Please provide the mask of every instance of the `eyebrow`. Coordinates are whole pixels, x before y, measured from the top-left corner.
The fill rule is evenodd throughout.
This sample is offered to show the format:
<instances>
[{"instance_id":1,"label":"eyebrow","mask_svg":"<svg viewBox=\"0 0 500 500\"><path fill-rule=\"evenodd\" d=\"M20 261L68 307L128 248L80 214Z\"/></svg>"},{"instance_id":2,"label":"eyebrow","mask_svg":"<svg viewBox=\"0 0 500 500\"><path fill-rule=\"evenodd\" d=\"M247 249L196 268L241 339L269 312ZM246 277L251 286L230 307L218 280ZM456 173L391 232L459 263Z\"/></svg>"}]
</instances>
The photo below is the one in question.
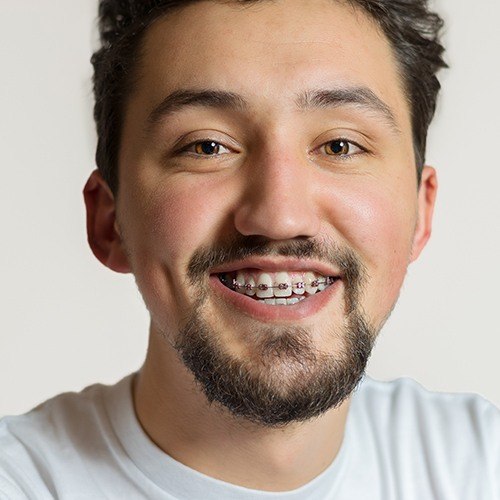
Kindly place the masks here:
<instances>
[{"instance_id":1,"label":"eyebrow","mask_svg":"<svg viewBox=\"0 0 500 500\"><path fill-rule=\"evenodd\" d=\"M192 106L220 109L246 110L248 107L246 100L241 96L235 93L219 90L188 90L178 90L172 93L162 100L159 105L155 107L148 117L148 128L153 127L163 120L167 117L184 108Z\"/></svg>"},{"instance_id":2,"label":"eyebrow","mask_svg":"<svg viewBox=\"0 0 500 500\"><path fill-rule=\"evenodd\" d=\"M396 133L400 133L397 121L390 107L375 94L372 90L367 87L346 87L348 88L323 89L308 91L301 94L297 97L296 103L299 109L305 110L323 108L332 108L351 105L375 114L380 116Z\"/></svg>"},{"instance_id":3,"label":"eyebrow","mask_svg":"<svg viewBox=\"0 0 500 500\"><path fill-rule=\"evenodd\" d=\"M322 89L305 91L297 96L295 103L299 110L325 109L346 106L354 106L381 116L396 133L400 133L395 117L388 105L384 102L368 87L348 87L344 88ZM155 127L166 118L185 108L194 106L198 107L244 111L250 107L246 99L241 95L227 91L211 89L200 90L190 89L180 89L170 94L159 103L151 112L148 117L148 130Z\"/></svg>"}]
</instances>

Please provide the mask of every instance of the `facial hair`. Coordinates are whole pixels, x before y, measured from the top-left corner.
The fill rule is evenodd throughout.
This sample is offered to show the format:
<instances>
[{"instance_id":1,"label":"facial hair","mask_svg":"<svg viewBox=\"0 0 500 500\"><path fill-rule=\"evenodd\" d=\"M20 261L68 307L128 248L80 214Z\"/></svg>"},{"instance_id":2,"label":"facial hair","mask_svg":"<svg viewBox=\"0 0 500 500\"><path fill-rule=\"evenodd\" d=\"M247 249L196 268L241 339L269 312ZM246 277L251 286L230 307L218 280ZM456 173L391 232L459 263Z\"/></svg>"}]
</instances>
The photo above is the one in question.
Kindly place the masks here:
<instances>
[{"instance_id":1,"label":"facial hair","mask_svg":"<svg viewBox=\"0 0 500 500\"><path fill-rule=\"evenodd\" d=\"M362 378L378 331L363 315L359 300L367 276L360 260L352 250L311 240L298 240L285 245L277 246L259 237L241 237L223 246L201 249L193 255L188 268L188 280L193 287L198 289L198 299L177 335L174 346L183 362L193 374L196 381L210 403L221 406L237 419L243 419L265 427L282 427L294 422L307 421L341 405L351 394ZM248 257L268 255L318 259L332 264L340 269L344 286L345 320L343 326L323 325L331 339L335 339L335 353L324 353L315 348L310 330L297 326L262 326L252 333L252 356L241 359L230 354L222 343L220 334L207 318L205 313L208 296L208 285L203 285L210 268Z\"/></svg>"}]
</instances>

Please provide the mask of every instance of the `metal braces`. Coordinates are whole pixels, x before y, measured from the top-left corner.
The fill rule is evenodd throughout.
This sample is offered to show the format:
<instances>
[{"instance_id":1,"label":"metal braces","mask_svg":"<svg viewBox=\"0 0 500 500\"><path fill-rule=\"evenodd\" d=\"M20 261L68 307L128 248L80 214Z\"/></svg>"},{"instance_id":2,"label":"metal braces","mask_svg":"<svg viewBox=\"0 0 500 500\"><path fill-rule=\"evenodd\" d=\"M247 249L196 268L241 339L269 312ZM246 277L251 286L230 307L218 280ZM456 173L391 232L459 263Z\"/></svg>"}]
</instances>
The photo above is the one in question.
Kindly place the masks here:
<instances>
[{"instance_id":1,"label":"metal braces","mask_svg":"<svg viewBox=\"0 0 500 500\"><path fill-rule=\"evenodd\" d=\"M265 284L261 284L253 286L249 283L242 285L238 283L236 279L232 279L232 289L237 290L244 289L249 291L258 289L264 291L271 289L287 290L289 288L304 289L307 284L304 282L298 282L291 285L287 283L282 283L273 286ZM336 279L332 277L328 277L322 281L317 279L312 281L309 286L316 288L321 284L323 284L327 286L333 284Z\"/></svg>"}]
</instances>

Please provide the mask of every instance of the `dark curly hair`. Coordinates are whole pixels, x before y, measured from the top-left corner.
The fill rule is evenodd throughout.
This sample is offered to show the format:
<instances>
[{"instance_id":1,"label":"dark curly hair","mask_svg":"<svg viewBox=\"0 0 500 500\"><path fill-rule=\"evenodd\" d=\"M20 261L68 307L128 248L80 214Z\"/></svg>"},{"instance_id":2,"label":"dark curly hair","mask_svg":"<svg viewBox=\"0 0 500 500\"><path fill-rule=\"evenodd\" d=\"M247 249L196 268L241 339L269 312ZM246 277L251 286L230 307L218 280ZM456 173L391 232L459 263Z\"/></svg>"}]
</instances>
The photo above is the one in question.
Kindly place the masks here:
<instances>
[{"instance_id":1,"label":"dark curly hair","mask_svg":"<svg viewBox=\"0 0 500 500\"><path fill-rule=\"evenodd\" d=\"M134 84L134 71L140 59L140 45L146 31L151 24L171 10L185 7L200 0L99 0L99 25L101 48L93 54L95 107L94 114L98 137L96 156L97 166L113 192L118 192L118 156L122 127L124 103ZM440 42L443 21L437 14L429 10L428 0L338 0L361 9L374 19L385 34L392 47L399 65L407 98L410 105L417 176L419 184L425 159L427 131L435 112L440 85L436 75L439 70L447 66L443 59L444 48ZM256 3L264 0L232 0L244 4Z\"/></svg>"}]
</instances>

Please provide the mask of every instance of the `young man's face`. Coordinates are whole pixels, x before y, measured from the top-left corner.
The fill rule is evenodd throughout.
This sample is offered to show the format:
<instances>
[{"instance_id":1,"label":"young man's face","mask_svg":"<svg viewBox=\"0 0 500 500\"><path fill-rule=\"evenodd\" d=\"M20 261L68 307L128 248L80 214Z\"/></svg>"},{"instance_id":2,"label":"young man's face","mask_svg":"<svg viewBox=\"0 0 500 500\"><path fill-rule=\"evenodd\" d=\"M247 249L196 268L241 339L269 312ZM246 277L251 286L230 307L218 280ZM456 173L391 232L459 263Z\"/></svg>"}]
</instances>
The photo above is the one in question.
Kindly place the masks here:
<instances>
[{"instance_id":1,"label":"young man's face","mask_svg":"<svg viewBox=\"0 0 500 500\"><path fill-rule=\"evenodd\" d=\"M152 335L179 351L209 397L222 403L236 414L272 424L305 419L339 404L350 392L361 375L375 337L395 303L409 262L418 256L429 235L435 184L433 169L426 168L418 194L409 109L389 43L366 15L332 0L287 0L242 6L235 3L199 2L177 11L153 25L147 34L136 88L127 103L119 162L120 192L115 204L120 238L113 256L122 244L152 319ZM111 255L108 266L127 268ZM234 278L241 285L239 290L230 289ZM277 298L286 305L265 302Z\"/></svg>"}]
</instances>

